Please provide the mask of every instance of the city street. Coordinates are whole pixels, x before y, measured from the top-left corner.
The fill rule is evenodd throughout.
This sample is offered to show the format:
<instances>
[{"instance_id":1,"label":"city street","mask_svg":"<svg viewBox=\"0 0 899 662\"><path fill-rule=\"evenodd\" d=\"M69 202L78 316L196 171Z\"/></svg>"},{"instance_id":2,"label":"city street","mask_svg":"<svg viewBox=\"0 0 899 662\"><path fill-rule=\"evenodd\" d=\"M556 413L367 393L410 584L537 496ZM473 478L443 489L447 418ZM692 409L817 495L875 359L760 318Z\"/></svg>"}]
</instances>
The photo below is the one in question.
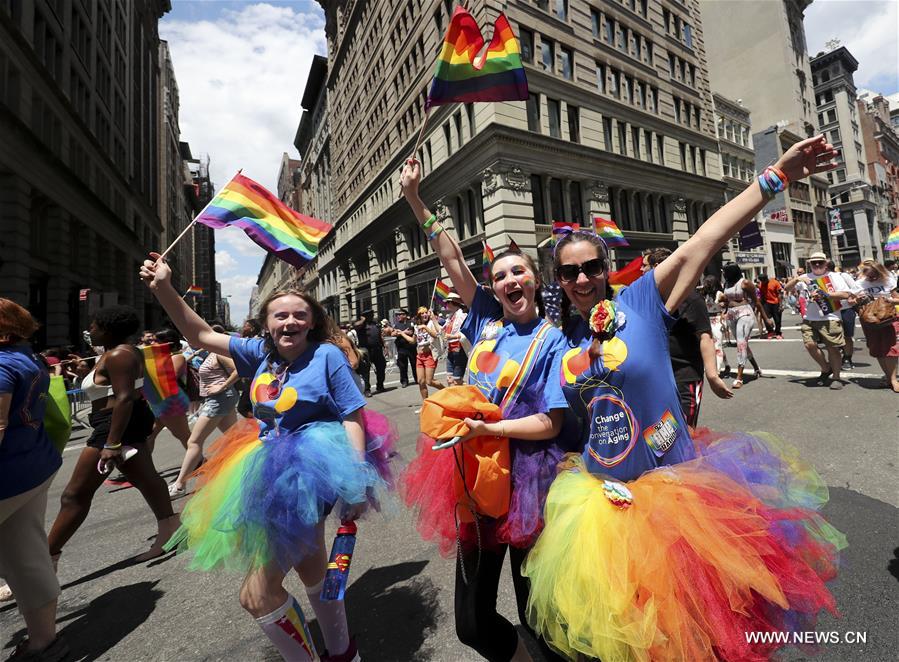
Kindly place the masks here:
<instances>
[{"instance_id":1,"label":"city street","mask_svg":"<svg viewBox=\"0 0 899 662\"><path fill-rule=\"evenodd\" d=\"M818 630L865 643L828 643L819 647L814 660L894 660L899 638L895 623L895 606L899 600L897 541L897 396L878 387L879 372L861 343L856 349L856 371L847 374L851 382L841 393L813 386L814 369L799 340L798 317L785 315L785 341L752 341L759 363L771 377L748 382L732 401L717 400L707 389L700 422L720 430L770 430L793 442L823 475L832 492L824 514L849 540L840 578L832 586L842 618L822 617ZM128 559L145 548L155 529L151 515L136 490L102 487L95 498L91 515L65 550L58 569L62 590L57 621L77 660L275 660L280 658L236 600L241 577L188 572L185 558L169 555L149 563L133 564ZM386 519L376 515L361 524L347 600L349 619L363 658L372 662L418 660L451 661L476 659L455 638L452 607L454 565L418 538L407 510L398 506ZM401 450L406 461L412 456L416 437L418 389L395 387L371 399L371 406L395 420L402 436ZM51 488L48 523L56 516L60 494L70 474L86 433L81 429L66 448L64 465ZM0 645L5 656L22 636L23 621L10 603L0 607ZM182 449L167 432L157 441L156 464L168 481L175 476ZM510 616L516 613L508 576L501 583L499 610ZM781 659L804 660L808 653L790 649ZM298 580L291 576L288 589L304 601Z\"/></svg>"}]
</instances>

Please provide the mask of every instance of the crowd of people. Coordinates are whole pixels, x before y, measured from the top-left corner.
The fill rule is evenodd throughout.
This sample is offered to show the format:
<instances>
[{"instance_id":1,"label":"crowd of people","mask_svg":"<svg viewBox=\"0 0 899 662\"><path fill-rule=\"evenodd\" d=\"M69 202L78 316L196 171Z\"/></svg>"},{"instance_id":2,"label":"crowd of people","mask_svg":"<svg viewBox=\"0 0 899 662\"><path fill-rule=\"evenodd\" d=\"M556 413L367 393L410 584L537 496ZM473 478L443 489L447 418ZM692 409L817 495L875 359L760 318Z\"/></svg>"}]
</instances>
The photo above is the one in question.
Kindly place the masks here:
<instances>
[{"instance_id":1,"label":"crowd of people","mask_svg":"<svg viewBox=\"0 0 899 662\"><path fill-rule=\"evenodd\" d=\"M839 390L844 359L851 367L856 310L869 348L897 392L896 273L868 259L853 277L830 268L823 253L810 256L808 270L782 283L765 275L753 283L735 264L724 267L722 280L705 273L712 255L787 183L832 168L833 148L821 136L797 143L755 183L711 217L681 248L647 251L642 277L618 291L609 284L610 253L602 238L576 230L556 242L552 272L561 289L561 318L550 321L542 308L542 274L528 253L504 250L491 261L489 282L479 285L459 247L419 197L420 163L410 159L401 176L403 194L453 284L443 316L425 307L378 322L370 309L341 329L307 292L291 289L272 293L238 335L201 319L172 286L169 265L153 252L139 273L175 327L140 335L136 311L120 305L95 312L88 333L95 355L81 357L68 350L35 354L28 342L38 325L24 307L0 298L0 572L29 632L10 660L63 660L69 651L54 629L59 586L55 575L63 547L88 517L94 495L115 466L141 493L157 522L157 535L141 561L175 550L189 555L191 569L238 571L240 604L286 660L360 661L343 604L321 595L327 564L324 523L332 511L345 523L370 514L396 489L413 512L421 535L455 557L454 622L459 640L489 660L531 660L520 631L496 610L502 567L508 554L519 620L547 659L755 659L772 653L747 642L742 632L812 630L820 610L836 611L825 583L834 578L845 539L819 515L826 491L820 477L780 441L735 431L714 433L697 427L704 384L725 400L744 385L746 362L762 375L749 343L755 327L767 337L782 337L782 308L794 305L801 311L803 344L821 369L820 383ZM49 486L62 463L43 424L51 370L90 400L90 436L79 454L48 537L43 528ZM392 426L367 406L373 369L377 393L385 390L389 340L403 389L416 382L425 412L416 456L397 479ZM161 400L148 387L140 345L168 345L178 391ZM168 487L152 463L153 440L166 427L186 449L178 475ZM302 605L283 585L292 569L298 574L328 650L319 656L307 628ZM736 343L735 379L728 385L727 339ZM450 435L432 430L434 411L454 423ZM195 491L178 514L171 504L191 489ZM223 433L204 451L204 442L216 428ZM446 383L436 378L445 356Z\"/></svg>"}]
</instances>

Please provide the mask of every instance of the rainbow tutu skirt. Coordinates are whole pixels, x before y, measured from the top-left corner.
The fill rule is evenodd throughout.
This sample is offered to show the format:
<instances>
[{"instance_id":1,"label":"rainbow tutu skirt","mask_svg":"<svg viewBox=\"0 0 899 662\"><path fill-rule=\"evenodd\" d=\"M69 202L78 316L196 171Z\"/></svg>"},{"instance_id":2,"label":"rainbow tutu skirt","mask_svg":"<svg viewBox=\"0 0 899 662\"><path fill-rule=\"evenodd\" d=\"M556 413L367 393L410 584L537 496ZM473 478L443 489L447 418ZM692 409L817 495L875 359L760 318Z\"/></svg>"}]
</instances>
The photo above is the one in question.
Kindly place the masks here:
<instances>
[{"instance_id":1,"label":"rainbow tutu skirt","mask_svg":"<svg viewBox=\"0 0 899 662\"><path fill-rule=\"evenodd\" d=\"M836 576L839 551L846 546L845 538L816 512L827 501L827 489L815 471L801 462L794 450L770 436L741 434L718 437L701 430L695 440L698 458L684 463L652 470L627 483L588 473L577 455L572 468L559 474L549 491L545 509L545 528L522 568L532 583L527 616L534 629L555 649L571 659L580 654L607 662L665 660L765 660L779 645L748 643L746 633L765 631L811 631L822 608L836 614L835 603L825 583Z\"/></svg>"},{"instance_id":2,"label":"rainbow tutu skirt","mask_svg":"<svg viewBox=\"0 0 899 662\"><path fill-rule=\"evenodd\" d=\"M378 508L393 485L392 462L396 434L383 415L365 411L364 416L366 435L366 457L364 463L359 461L340 422L313 423L295 432L272 435L260 441L258 423L252 419L241 420L224 433L209 449L209 459L195 473L198 479L196 491L181 513L181 527L165 547L191 553L191 569L210 570L222 568L245 573L276 561L285 572L318 548L317 526L339 502L350 505L366 501Z\"/></svg>"}]
</instances>

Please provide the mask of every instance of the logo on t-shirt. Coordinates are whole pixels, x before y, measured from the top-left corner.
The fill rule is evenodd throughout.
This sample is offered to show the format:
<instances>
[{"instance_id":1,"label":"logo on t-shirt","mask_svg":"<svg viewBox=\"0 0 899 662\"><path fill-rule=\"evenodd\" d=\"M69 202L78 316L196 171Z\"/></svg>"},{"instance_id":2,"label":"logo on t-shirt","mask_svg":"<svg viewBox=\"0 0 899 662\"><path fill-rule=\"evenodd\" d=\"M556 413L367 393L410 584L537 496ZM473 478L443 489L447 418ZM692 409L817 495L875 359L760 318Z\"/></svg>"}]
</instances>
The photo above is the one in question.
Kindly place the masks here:
<instances>
[{"instance_id":1,"label":"logo on t-shirt","mask_svg":"<svg viewBox=\"0 0 899 662\"><path fill-rule=\"evenodd\" d=\"M604 467L613 467L623 461L633 448L637 437L634 414L625 401L611 394L594 397L588 405L588 410L591 414L590 435L587 449L592 458Z\"/></svg>"},{"instance_id":2,"label":"logo on t-shirt","mask_svg":"<svg viewBox=\"0 0 899 662\"><path fill-rule=\"evenodd\" d=\"M648 446L650 447L657 457L662 457L675 443L679 426L675 418L672 414L670 410L666 410L664 414L660 420L647 428L643 432L643 436Z\"/></svg>"}]
</instances>

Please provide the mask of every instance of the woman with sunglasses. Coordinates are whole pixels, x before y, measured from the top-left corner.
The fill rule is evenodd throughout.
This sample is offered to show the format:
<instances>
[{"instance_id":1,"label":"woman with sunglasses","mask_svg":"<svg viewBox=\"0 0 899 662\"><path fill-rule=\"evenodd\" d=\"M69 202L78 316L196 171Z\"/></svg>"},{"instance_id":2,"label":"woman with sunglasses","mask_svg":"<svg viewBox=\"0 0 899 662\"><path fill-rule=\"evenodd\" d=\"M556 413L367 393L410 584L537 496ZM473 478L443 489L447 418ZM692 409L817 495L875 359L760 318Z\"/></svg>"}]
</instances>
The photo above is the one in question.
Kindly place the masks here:
<instances>
[{"instance_id":1,"label":"woman with sunglasses","mask_svg":"<svg viewBox=\"0 0 899 662\"><path fill-rule=\"evenodd\" d=\"M327 563L323 522L339 500L343 521L358 518L389 477L386 461L393 439L385 417L362 411L366 400L356 385L347 358L333 342L338 331L316 299L296 289L274 292L261 303L259 321L265 335L260 338L239 338L215 331L182 300L171 284L171 270L154 252L139 273L190 345L232 359L240 376L252 379L250 397L255 419L242 419L213 444L208 460L199 470L198 488L181 513L182 526L167 546L192 552L192 568L207 570L223 568L240 572L244 577L239 600L286 660L318 660L298 602L282 585L291 568L297 571L322 631L326 647L333 653L322 660L358 661L355 643L350 640L343 601L321 601L320 596Z\"/></svg>"},{"instance_id":2,"label":"woman with sunglasses","mask_svg":"<svg viewBox=\"0 0 899 662\"><path fill-rule=\"evenodd\" d=\"M819 608L833 609L834 603L823 582L835 575L835 558L841 537L810 507L825 488L810 469L802 479L792 474L773 442L742 434L694 443L684 419L668 357L668 332L674 320L672 315L697 282L710 258L788 182L831 169L835 150L820 136L796 144L750 187L708 219L684 245L611 300L606 246L596 235L574 231L556 245L554 270L563 290L563 329L568 345L557 357L557 373L571 409L582 420L584 452L567 459L546 500L544 529L522 570L532 583L528 612L531 625L555 648L570 658L698 660L757 659L743 632L811 630Z\"/></svg>"},{"instance_id":3,"label":"woman with sunglasses","mask_svg":"<svg viewBox=\"0 0 899 662\"><path fill-rule=\"evenodd\" d=\"M467 265L458 244L429 211L418 194L422 168L417 160L408 160L401 175L402 191L452 282L453 287L470 311L460 330L473 345L468 364L469 382L494 404L515 402L503 410L504 420L492 424L465 418L471 432L459 441L486 435L510 438L512 491L508 514L499 518L477 517L474 524L455 525L456 506L453 491L455 467L446 450L432 451L432 440L422 436L418 456L404 473L402 489L407 504L418 509L418 529L426 539L436 539L445 554L458 548L455 589L455 620L458 639L487 659L501 661L531 659L513 624L496 612L498 585L505 556L508 549L520 622L526 626L527 582L520 575L521 562L541 529L544 497L565 450L557 443L566 404L558 381L553 374L553 357L564 343L560 332L542 319L539 272L529 255L507 251L499 253L491 263L491 285L480 287ZM548 659L560 659L542 641L538 642Z\"/></svg>"}]
</instances>

